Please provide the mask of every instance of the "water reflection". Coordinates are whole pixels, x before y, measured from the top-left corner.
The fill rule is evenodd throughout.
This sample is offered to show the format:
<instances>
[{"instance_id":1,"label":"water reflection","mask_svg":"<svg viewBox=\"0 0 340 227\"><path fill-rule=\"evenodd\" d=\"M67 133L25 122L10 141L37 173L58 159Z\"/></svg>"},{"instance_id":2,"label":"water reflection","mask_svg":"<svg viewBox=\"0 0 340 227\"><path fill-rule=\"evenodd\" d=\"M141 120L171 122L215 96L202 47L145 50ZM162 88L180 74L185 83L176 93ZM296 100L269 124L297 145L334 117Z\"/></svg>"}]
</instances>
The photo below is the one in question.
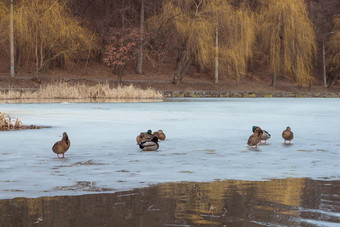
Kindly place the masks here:
<instances>
[{"instance_id":1,"label":"water reflection","mask_svg":"<svg viewBox=\"0 0 340 227\"><path fill-rule=\"evenodd\" d=\"M220 181L208 183L189 182L160 184L156 186L111 194L97 194L77 196L46 197L30 199L22 198L7 200L0 200L0 226L30 226L34 224L45 226L186 226L213 225L241 226L282 225L311 226L340 224L340 181L320 181L308 179L297 179L287 179L264 181Z\"/></svg>"}]
</instances>

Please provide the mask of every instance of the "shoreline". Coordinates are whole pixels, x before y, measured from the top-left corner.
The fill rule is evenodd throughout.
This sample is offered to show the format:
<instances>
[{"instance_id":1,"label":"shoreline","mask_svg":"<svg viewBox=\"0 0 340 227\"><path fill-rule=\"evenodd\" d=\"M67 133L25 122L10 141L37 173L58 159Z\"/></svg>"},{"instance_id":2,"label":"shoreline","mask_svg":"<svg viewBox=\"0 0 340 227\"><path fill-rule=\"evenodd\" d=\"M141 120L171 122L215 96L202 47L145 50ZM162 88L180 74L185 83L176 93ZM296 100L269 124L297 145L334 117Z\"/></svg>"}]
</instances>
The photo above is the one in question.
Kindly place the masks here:
<instances>
[{"instance_id":1,"label":"shoreline","mask_svg":"<svg viewBox=\"0 0 340 227\"><path fill-rule=\"evenodd\" d=\"M147 102L152 100L157 101L168 98L340 98L340 93L332 92L308 92L304 91L298 92L290 92L278 91L274 92L254 91L235 91L231 90L223 91L184 91L180 90L176 91L166 90L155 90L160 93L164 96L160 98L121 98L107 97L99 98L101 97L93 98L50 98L16 98L0 99L0 103L10 103L14 102L25 103L30 103L34 102L38 103L53 102L109 102ZM35 88L31 89L25 88L0 88L0 92L16 91L21 93L38 91L39 89Z\"/></svg>"},{"instance_id":2,"label":"shoreline","mask_svg":"<svg viewBox=\"0 0 340 227\"><path fill-rule=\"evenodd\" d=\"M259 97L263 98L340 98L340 93L336 93L310 92L272 92L250 91L160 91L164 96L166 98L177 98L181 97L202 98L206 98L210 97L219 98L255 98Z\"/></svg>"}]
</instances>

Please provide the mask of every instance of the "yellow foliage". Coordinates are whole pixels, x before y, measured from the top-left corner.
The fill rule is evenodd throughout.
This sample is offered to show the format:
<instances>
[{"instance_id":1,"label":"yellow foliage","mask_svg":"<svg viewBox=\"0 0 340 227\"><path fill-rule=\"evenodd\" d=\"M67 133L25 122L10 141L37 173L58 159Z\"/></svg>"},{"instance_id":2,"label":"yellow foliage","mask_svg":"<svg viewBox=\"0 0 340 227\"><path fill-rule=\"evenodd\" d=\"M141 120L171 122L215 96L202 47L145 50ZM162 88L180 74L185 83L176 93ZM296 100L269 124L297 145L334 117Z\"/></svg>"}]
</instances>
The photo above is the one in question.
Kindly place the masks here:
<instances>
[{"instance_id":1,"label":"yellow foliage","mask_svg":"<svg viewBox=\"0 0 340 227\"><path fill-rule=\"evenodd\" d=\"M330 45L333 51L331 60L330 64L337 66L338 69L335 69L340 72L340 14L339 14L335 16L334 21L334 31L330 39Z\"/></svg>"},{"instance_id":2,"label":"yellow foliage","mask_svg":"<svg viewBox=\"0 0 340 227\"><path fill-rule=\"evenodd\" d=\"M225 16L220 23L221 30L220 34L221 40L220 50L221 56L220 62L221 60L221 72L230 77L235 78L239 81L241 73L245 73L247 68L248 60L252 57L253 53L253 49L256 37L255 35L256 29L256 24L254 16L250 9L249 9L243 4L240 8L234 9L230 6L228 11L224 14Z\"/></svg>"},{"instance_id":3,"label":"yellow foliage","mask_svg":"<svg viewBox=\"0 0 340 227\"><path fill-rule=\"evenodd\" d=\"M149 20L149 27L154 29L160 27L160 25L168 21L166 29L174 33L180 44L178 45L186 45L186 59L193 58L201 65L213 71L215 66L216 48L219 48L219 60L222 64L219 64L220 71L226 76L239 79L240 74L245 72L248 60L252 55L252 51L255 41L255 33L256 25L253 14L243 3L239 8L232 5L233 1L217 0L208 0L196 1L188 0L180 1L172 0L165 4L161 14L154 17ZM215 35L216 25L219 31L219 46L216 46L215 39Z\"/></svg>"},{"instance_id":4,"label":"yellow foliage","mask_svg":"<svg viewBox=\"0 0 340 227\"><path fill-rule=\"evenodd\" d=\"M260 34L261 37L265 42L269 50L270 56L270 61L272 68L274 74L283 73L288 76L295 78L299 85L300 86L309 84L311 80L311 75L312 61L315 55L316 49L315 32L312 24L309 18L306 5L303 0L287 0L283 1L263 0L262 1L264 5L259 15L259 19L261 27Z\"/></svg>"},{"instance_id":5,"label":"yellow foliage","mask_svg":"<svg viewBox=\"0 0 340 227\"><path fill-rule=\"evenodd\" d=\"M21 48L23 55L27 57L34 56L38 71L47 67L48 63L60 57L64 58L65 62L81 58L85 58L91 50L97 48L98 42L98 38L88 30L81 26L80 21L70 13L66 6L67 0L21 0L15 8L14 13L14 30L16 44ZM8 32L8 22L1 21L0 30ZM8 13L2 12L0 4L0 17L9 18Z\"/></svg>"}]
</instances>

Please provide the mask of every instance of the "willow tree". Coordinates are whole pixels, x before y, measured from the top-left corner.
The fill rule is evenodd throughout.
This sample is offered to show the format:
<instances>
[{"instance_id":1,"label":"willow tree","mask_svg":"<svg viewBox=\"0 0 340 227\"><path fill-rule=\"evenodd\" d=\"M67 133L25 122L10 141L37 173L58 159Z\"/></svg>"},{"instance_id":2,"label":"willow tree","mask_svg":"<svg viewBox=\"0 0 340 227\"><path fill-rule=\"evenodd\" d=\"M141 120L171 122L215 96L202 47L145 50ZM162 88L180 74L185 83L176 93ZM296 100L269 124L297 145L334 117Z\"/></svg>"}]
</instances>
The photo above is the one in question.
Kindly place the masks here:
<instances>
[{"instance_id":1,"label":"willow tree","mask_svg":"<svg viewBox=\"0 0 340 227\"><path fill-rule=\"evenodd\" d=\"M237 7L233 5L235 1L229 0L195 0L197 1L187 0L181 1L177 0L173 0L164 5L162 14L157 16L152 22L166 21L166 18L171 18L167 24L166 32L171 33L174 38L173 43L178 47L178 54L176 71L173 78L173 83L177 84L181 83L184 75L193 60L203 67L214 73L215 83L217 83L219 71L226 77L236 78L239 81L241 73L245 71L248 59L252 56L252 49L255 38L255 23L253 19L253 13L243 4Z\"/></svg>"},{"instance_id":2,"label":"willow tree","mask_svg":"<svg viewBox=\"0 0 340 227\"><path fill-rule=\"evenodd\" d=\"M8 4L2 1L0 1L0 42L2 45L3 48L5 45L5 41L7 40L8 42L9 34L9 9ZM3 49L8 52L8 43L7 46L4 48Z\"/></svg>"},{"instance_id":3,"label":"willow tree","mask_svg":"<svg viewBox=\"0 0 340 227\"><path fill-rule=\"evenodd\" d=\"M261 26L260 37L264 40L268 50L269 50L270 64L273 72L272 82L272 86L276 86L278 74L282 73L296 80L299 86L307 85L312 81L311 73L312 63L316 50L315 34L313 26L310 20L305 2L302 0L286 0L282 1L266 0L262 0L263 5L264 5L260 13L260 22Z\"/></svg>"},{"instance_id":4,"label":"willow tree","mask_svg":"<svg viewBox=\"0 0 340 227\"><path fill-rule=\"evenodd\" d=\"M180 84L186 71L187 71L193 60L196 59L199 64L205 65L209 63L210 59L210 49L214 42L213 39L214 30L210 20L202 15L203 5L204 1L192 1L186 0L182 2L180 1L175 4L169 3L169 5L164 7L164 9L169 8L169 12L172 11L178 16L173 20L174 26L176 28L177 36L179 41L178 56L176 71L173 78L173 83Z\"/></svg>"},{"instance_id":5,"label":"willow tree","mask_svg":"<svg viewBox=\"0 0 340 227\"><path fill-rule=\"evenodd\" d=\"M209 63L211 63L210 68L214 72L216 84L218 81L218 71L226 77L236 79L238 84L240 81L240 75L246 72L248 61L252 56L255 39L256 23L254 17L254 13L244 3L236 7L233 5L234 1L216 0L212 0L207 4L205 9L209 14L209 18L214 21L215 31L215 45L210 55L210 59L215 59Z\"/></svg>"},{"instance_id":6,"label":"willow tree","mask_svg":"<svg viewBox=\"0 0 340 227\"><path fill-rule=\"evenodd\" d=\"M97 48L97 39L95 35L87 29L81 26L80 21L72 15L66 5L67 0L21 0L17 5L14 15L15 39L17 45L21 50L27 60L34 58L37 72L48 69L51 62L59 61L60 64L66 64L71 61L87 58L93 49ZM1 27L4 28L3 24Z\"/></svg>"},{"instance_id":7,"label":"willow tree","mask_svg":"<svg viewBox=\"0 0 340 227\"><path fill-rule=\"evenodd\" d=\"M210 20L205 17L202 10L206 0L199 0L195 1L189 0L172 0L165 3L160 14L147 20L150 28L162 28L161 32L167 33L173 37L172 44L177 46L178 54L175 73L172 82L179 85L182 81L184 75L187 71L193 60L195 60L201 64L205 64L208 65L210 59L209 58L210 47L214 44L213 39L214 28Z\"/></svg>"},{"instance_id":8,"label":"willow tree","mask_svg":"<svg viewBox=\"0 0 340 227\"><path fill-rule=\"evenodd\" d=\"M339 14L334 17L334 27L332 35L330 38L330 56L327 60L327 68L328 76L330 79L329 85L327 86L332 87L340 77L340 14Z\"/></svg>"}]
</instances>

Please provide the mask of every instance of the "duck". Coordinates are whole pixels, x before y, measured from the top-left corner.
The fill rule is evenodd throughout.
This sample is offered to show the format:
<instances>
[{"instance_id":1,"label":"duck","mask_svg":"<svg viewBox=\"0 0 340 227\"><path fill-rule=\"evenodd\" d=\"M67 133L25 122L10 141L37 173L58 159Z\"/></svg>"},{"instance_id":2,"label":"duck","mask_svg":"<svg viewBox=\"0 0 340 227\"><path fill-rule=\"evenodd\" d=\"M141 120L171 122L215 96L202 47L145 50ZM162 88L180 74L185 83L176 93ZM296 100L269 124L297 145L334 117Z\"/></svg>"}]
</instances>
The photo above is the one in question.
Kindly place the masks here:
<instances>
[{"instance_id":1,"label":"duck","mask_svg":"<svg viewBox=\"0 0 340 227\"><path fill-rule=\"evenodd\" d=\"M70 141L68 136L66 132L63 132L63 136L62 140L55 143L52 148L52 151L57 154L57 157L60 158L59 155L60 154L62 154L62 158L64 158L64 153L69 149L70 145Z\"/></svg>"},{"instance_id":2,"label":"duck","mask_svg":"<svg viewBox=\"0 0 340 227\"><path fill-rule=\"evenodd\" d=\"M153 135L153 137L157 137L159 142L160 140L160 134L158 132L154 132Z\"/></svg>"},{"instance_id":3,"label":"duck","mask_svg":"<svg viewBox=\"0 0 340 227\"><path fill-rule=\"evenodd\" d=\"M141 132L140 135L139 134L136 138L137 144L138 144L145 141L151 141L151 140L154 136L152 132L152 130L148 130L147 132Z\"/></svg>"},{"instance_id":4,"label":"duck","mask_svg":"<svg viewBox=\"0 0 340 227\"><path fill-rule=\"evenodd\" d=\"M159 140L165 140L166 136L162 130L160 128L157 132Z\"/></svg>"},{"instance_id":5,"label":"duck","mask_svg":"<svg viewBox=\"0 0 340 227\"><path fill-rule=\"evenodd\" d=\"M138 144L141 150L142 149L144 151L154 151L158 149L159 148L158 139L155 135L151 140L152 141L145 141Z\"/></svg>"},{"instance_id":6,"label":"duck","mask_svg":"<svg viewBox=\"0 0 340 227\"><path fill-rule=\"evenodd\" d=\"M288 125L285 131L284 129L283 133L282 131L282 136L284 140L284 144L286 144L287 139L288 140L290 145L291 141L292 139L293 141L294 136L293 132L292 132L290 127Z\"/></svg>"},{"instance_id":7,"label":"duck","mask_svg":"<svg viewBox=\"0 0 340 227\"><path fill-rule=\"evenodd\" d=\"M260 144L266 144L266 143L267 140L271 138L271 135L265 130L264 130L257 126L253 126L252 129L253 133L257 127L261 129L263 132L261 139ZM264 142L265 143L261 143L262 140L266 141Z\"/></svg>"},{"instance_id":8,"label":"duck","mask_svg":"<svg viewBox=\"0 0 340 227\"><path fill-rule=\"evenodd\" d=\"M261 141L261 139L263 132L261 129L262 128L256 127L258 128L255 128L253 135L252 135L249 137L248 142L247 144L253 148L255 148L252 146L256 146L254 147L257 148L257 144Z\"/></svg>"},{"instance_id":9,"label":"duck","mask_svg":"<svg viewBox=\"0 0 340 227\"><path fill-rule=\"evenodd\" d=\"M146 133L142 132L136 137L137 144L141 143L144 137L144 134Z\"/></svg>"}]
</instances>

